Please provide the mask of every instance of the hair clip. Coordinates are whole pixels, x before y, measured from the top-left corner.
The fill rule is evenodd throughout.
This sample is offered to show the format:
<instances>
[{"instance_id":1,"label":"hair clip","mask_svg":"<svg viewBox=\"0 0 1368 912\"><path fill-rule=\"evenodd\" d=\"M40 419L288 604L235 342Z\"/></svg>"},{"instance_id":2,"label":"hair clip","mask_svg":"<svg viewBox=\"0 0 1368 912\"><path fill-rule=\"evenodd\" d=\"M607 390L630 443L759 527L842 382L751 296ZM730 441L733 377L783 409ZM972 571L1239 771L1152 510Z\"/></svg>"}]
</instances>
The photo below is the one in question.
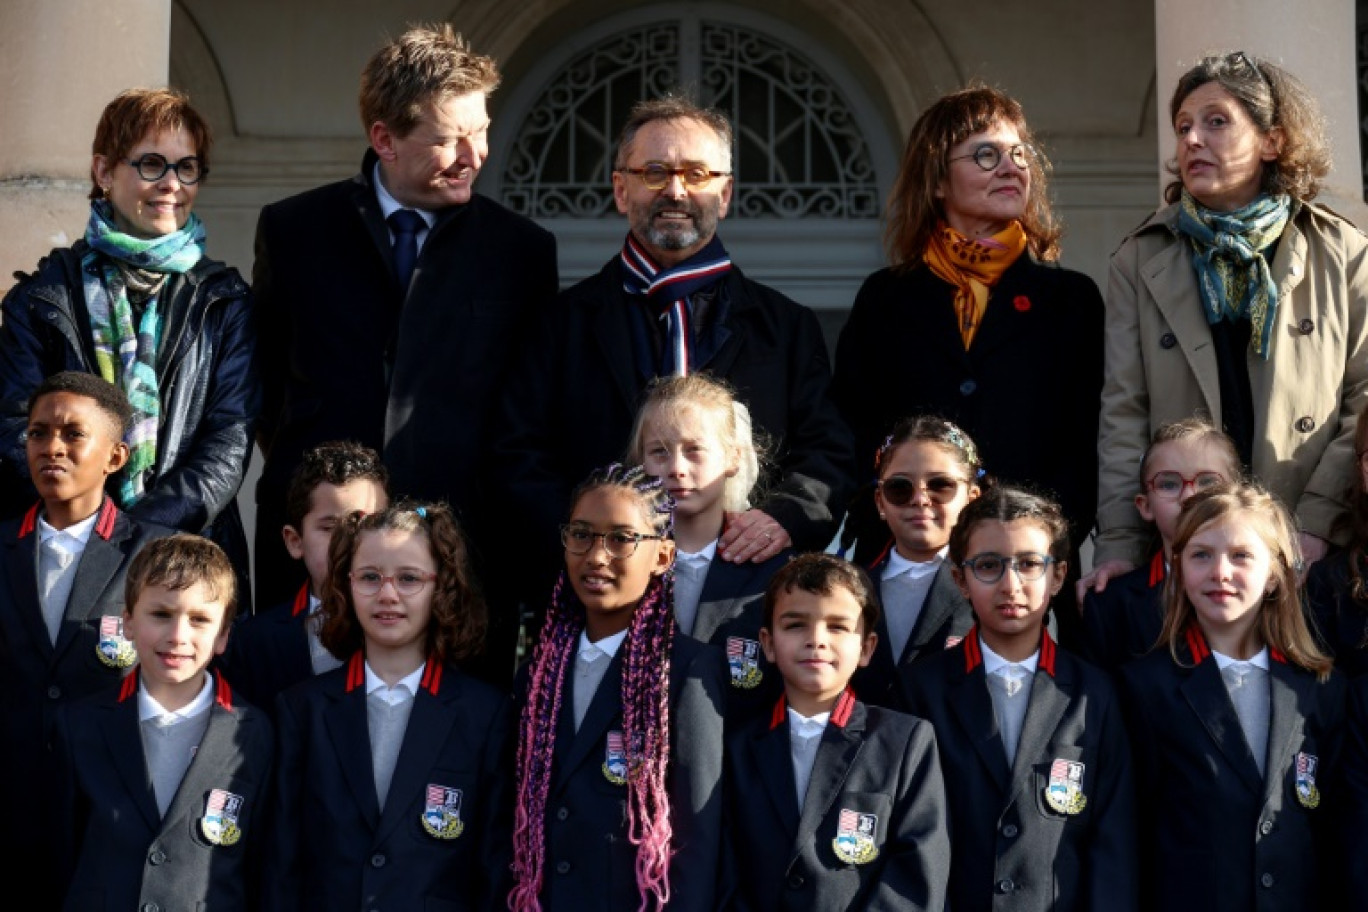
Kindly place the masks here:
<instances>
[{"instance_id":1,"label":"hair clip","mask_svg":"<svg viewBox=\"0 0 1368 912\"><path fill-rule=\"evenodd\" d=\"M986 475L986 470L980 467L975 473L975 479L979 480L983 479Z\"/></svg>"},{"instance_id":2,"label":"hair clip","mask_svg":"<svg viewBox=\"0 0 1368 912\"><path fill-rule=\"evenodd\" d=\"M426 519L428 515L428 512L425 506L419 506L414 509L414 512L421 518Z\"/></svg>"}]
</instances>

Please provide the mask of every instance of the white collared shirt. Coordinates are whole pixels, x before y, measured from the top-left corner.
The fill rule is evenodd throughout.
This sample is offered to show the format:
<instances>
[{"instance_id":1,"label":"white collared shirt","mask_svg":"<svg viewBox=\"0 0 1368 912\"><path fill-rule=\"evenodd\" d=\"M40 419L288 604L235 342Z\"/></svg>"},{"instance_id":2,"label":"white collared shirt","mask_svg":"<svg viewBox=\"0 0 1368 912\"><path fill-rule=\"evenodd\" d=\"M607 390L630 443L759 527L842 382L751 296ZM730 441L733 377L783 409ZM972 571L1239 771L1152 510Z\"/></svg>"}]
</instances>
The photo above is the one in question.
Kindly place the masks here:
<instances>
[{"instance_id":1,"label":"white collared shirt","mask_svg":"<svg viewBox=\"0 0 1368 912\"><path fill-rule=\"evenodd\" d=\"M1211 653L1217 662L1218 670L1223 670L1232 665L1244 662L1262 669L1266 672L1270 670L1270 660L1268 647L1266 646L1248 660L1241 660L1230 657L1213 649Z\"/></svg>"},{"instance_id":2,"label":"white collared shirt","mask_svg":"<svg viewBox=\"0 0 1368 912\"><path fill-rule=\"evenodd\" d=\"M698 608L709 568L716 555L718 540L714 539L698 552L676 551L676 560L674 595L674 608L677 622L684 633L691 634L696 623Z\"/></svg>"},{"instance_id":3,"label":"white collared shirt","mask_svg":"<svg viewBox=\"0 0 1368 912\"><path fill-rule=\"evenodd\" d=\"M589 660L596 658L598 654L606 654L610 660L614 658L624 641L630 629L626 629L595 642L591 642L588 638L587 632L581 631L577 652L582 659Z\"/></svg>"},{"instance_id":4,"label":"white collared shirt","mask_svg":"<svg viewBox=\"0 0 1368 912\"><path fill-rule=\"evenodd\" d=\"M889 638L889 645L896 662L901 657L922 610L937 573L948 551L947 545L930 561L923 562L911 561L899 554L895 549L891 551L881 577L880 593L884 608L883 615Z\"/></svg>"},{"instance_id":5,"label":"white collared shirt","mask_svg":"<svg viewBox=\"0 0 1368 912\"><path fill-rule=\"evenodd\" d=\"M830 712L816 714L812 717L805 717L789 706L787 712L789 726L791 755L798 805L801 814L821 738L830 718Z\"/></svg>"},{"instance_id":6,"label":"white collared shirt","mask_svg":"<svg viewBox=\"0 0 1368 912\"><path fill-rule=\"evenodd\" d=\"M195 698L180 710L168 711L147 692L145 682L140 679L137 699L138 703L139 723L155 718L161 726L173 725L191 719L209 710L214 702L215 689L213 676L205 671L203 686Z\"/></svg>"},{"instance_id":7,"label":"white collared shirt","mask_svg":"<svg viewBox=\"0 0 1368 912\"><path fill-rule=\"evenodd\" d=\"M81 521L60 530L47 523L44 517L38 516L38 536L40 545L51 542L54 547L72 556L73 559L79 558L87 544L100 514L98 510L94 514Z\"/></svg>"},{"instance_id":8,"label":"white collared shirt","mask_svg":"<svg viewBox=\"0 0 1368 912\"><path fill-rule=\"evenodd\" d=\"M382 180L380 164L377 160L372 176L377 198L381 209L382 218L386 221L387 230L391 245L394 241L394 231L388 227L388 217L393 213L401 209L409 209L419 215L423 220L426 226L417 233L415 238L418 251L421 250L436 220L436 214L431 211L404 206L389 193Z\"/></svg>"},{"instance_id":9,"label":"white collared shirt","mask_svg":"<svg viewBox=\"0 0 1368 912\"><path fill-rule=\"evenodd\" d=\"M375 695L387 704L394 706L412 699L416 696L426 664L425 662L414 671L404 677L392 687L386 684L371 668L368 662L365 662L365 684L367 696Z\"/></svg>"},{"instance_id":10,"label":"white collared shirt","mask_svg":"<svg viewBox=\"0 0 1368 912\"><path fill-rule=\"evenodd\" d=\"M312 671L314 675L320 675L341 666L344 662L336 657L322 645L319 635L324 618L321 613L322 601L310 591L308 598L307 619L305 625L306 637L308 644Z\"/></svg>"},{"instance_id":11,"label":"white collared shirt","mask_svg":"<svg viewBox=\"0 0 1368 912\"><path fill-rule=\"evenodd\" d=\"M1029 676L1033 676L1037 670L1040 652L1038 650L1029 657L1019 662L1011 662L993 651L980 636L980 646L986 674L993 674L1005 666L1014 664L1020 666Z\"/></svg>"}]
</instances>

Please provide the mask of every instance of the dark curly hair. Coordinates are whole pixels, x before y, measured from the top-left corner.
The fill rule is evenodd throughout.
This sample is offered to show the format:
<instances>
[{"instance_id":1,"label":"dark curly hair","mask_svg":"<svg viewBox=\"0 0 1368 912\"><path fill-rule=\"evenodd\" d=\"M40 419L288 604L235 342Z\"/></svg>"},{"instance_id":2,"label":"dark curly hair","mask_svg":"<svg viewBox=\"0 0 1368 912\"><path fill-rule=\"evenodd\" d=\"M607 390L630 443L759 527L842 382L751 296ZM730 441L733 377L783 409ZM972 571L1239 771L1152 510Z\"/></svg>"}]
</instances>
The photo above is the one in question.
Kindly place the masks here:
<instances>
[{"instance_id":1,"label":"dark curly hair","mask_svg":"<svg viewBox=\"0 0 1368 912\"><path fill-rule=\"evenodd\" d=\"M321 643L336 657L344 660L364 647L364 637L351 596L350 571L362 533L389 531L419 533L427 537L437 569L427 636L427 650L441 661L458 660L474 655L482 648L487 624L487 607L472 568L468 543L450 508L443 504L403 500L371 515L353 511L334 531L329 548L329 567L322 597L323 624L319 634Z\"/></svg>"}]
</instances>

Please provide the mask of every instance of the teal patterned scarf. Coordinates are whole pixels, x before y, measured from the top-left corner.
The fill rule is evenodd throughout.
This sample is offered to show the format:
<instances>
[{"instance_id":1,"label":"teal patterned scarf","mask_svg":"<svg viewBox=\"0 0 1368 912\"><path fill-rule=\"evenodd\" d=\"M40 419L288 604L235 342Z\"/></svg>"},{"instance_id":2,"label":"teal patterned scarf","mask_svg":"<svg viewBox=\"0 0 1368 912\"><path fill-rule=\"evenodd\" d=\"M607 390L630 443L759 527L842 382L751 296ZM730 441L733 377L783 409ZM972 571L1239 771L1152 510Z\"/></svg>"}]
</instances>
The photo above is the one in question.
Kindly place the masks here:
<instances>
[{"instance_id":1,"label":"teal patterned scarf","mask_svg":"<svg viewBox=\"0 0 1368 912\"><path fill-rule=\"evenodd\" d=\"M92 325L98 374L124 391L134 411L134 424L127 438L131 457L120 478L118 503L126 509L142 496L155 461L161 407L155 361L160 337L159 297L168 275L186 273L204 256L204 228L193 213L180 231L149 240L123 233L114 223L112 206L103 199L92 203L85 239L90 248L83 257L83 290Z\"/></svg>"},{"instance_id":2,"label":"teal patterned scarf","mask_svg":"<svg viewBox=\"0 0 1368 912\"><path fill-rule=\"evenodd\" d=\"M1248 205L1234 212L1218 212L1204 208L1184 190L1180 206L1178 230L1187 237L1193 251L1192 261L1197 274L1201 298L1209 325L1224 320L1248 319L1251 324L1250 346L1264 361L1268 358L1277 306L1277 290L1263 252L1280 237L1291 215L1291 201L1287 195L1261 195Z\"/></svg>"}]
</instances>

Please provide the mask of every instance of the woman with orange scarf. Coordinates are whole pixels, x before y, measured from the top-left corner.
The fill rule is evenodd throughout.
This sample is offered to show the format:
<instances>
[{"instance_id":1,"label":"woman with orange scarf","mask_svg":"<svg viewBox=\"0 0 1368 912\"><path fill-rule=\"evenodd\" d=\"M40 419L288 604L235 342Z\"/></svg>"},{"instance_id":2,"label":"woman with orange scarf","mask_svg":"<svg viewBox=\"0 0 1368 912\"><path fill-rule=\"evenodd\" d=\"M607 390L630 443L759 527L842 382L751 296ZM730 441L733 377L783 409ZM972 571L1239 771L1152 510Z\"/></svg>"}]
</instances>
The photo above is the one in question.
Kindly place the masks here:
<instances>
[{"instance_id":1,"label":"woman with orange scarf","mask_svg":"<svg viewBox=\"0 0 1368 912\"><path fill-rule=\"evenodd\" d=\"M1079 542L1094 525L1097 472L1096 436L1102 379L1103 302L1095 283L1085 275L1056 266L1060 229L1049 206L1046 182L1048 162L1036 146L1018 101L992 88L974 87L942 97L922 114L911 131L888 207L886 245L891 265L871 275L860 290L837 347L834 386L838 403L854 432L865 482L845 529L856 541L856 560L866 564L884 549L891 536L873 506L874 455L896 420L913 414L937 414L964 428L979 445L983 465L996 479L1043 488L1057 496ZM931 491L921 489L900 511L932 510ZM1076 628L1071 604L1057 618L1066 643Z\"/></svg>"}]
</instances>

